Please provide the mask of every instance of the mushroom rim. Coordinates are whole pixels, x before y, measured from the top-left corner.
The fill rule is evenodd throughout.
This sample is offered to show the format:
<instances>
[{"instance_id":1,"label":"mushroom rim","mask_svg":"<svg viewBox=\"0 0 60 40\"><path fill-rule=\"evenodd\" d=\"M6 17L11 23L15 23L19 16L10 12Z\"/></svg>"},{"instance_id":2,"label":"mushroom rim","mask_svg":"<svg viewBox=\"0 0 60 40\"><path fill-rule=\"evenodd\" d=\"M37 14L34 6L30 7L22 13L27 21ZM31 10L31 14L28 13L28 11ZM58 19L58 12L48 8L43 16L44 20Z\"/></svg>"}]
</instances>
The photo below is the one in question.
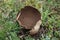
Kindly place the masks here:
<instances>
[{"instance_id":1,"label":"mushroom rim","mask_svg":"<svg viewBox=\"0 0 60 40\"><path fill-rule=\"evenodd\" d=\"M16 20L20 25L21 26L26 26L22 24L21 21L18 20L20 15L21 15L21 12L23 9L27 7L30 7L36 10L37 10L37 13L38 11L41 18L40 21L42 19L41 14L38 9L34 8L36 7L29 6L25 6L25 7L21 9L22 10L18 12L18 14ZM33 28L34 28L34 27L33 26Z\"/></svg>"}]
</instances>

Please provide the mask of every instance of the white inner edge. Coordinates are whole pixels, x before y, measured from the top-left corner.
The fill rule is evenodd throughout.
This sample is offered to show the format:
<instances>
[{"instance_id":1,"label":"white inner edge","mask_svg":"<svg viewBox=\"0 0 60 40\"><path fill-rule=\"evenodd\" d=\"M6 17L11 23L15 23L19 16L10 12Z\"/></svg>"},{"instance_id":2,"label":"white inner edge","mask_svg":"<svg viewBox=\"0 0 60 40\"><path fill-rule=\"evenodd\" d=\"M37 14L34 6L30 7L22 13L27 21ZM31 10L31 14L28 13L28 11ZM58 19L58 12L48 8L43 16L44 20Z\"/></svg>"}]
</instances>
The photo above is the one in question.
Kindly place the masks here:
<instances>
[{"instance_id":1,"label":"white inner edge","mask_svg":"<svg viewBox=\"0 0 60 40\"><path fill-rule=\"evenodd\" d=\"M32 35L38 32L41 24L42 23L41 20L39 20L34 27L34 29L33 27L31 31L30 29L30 34L32 34Z\"/></svg>"}]
</instances>

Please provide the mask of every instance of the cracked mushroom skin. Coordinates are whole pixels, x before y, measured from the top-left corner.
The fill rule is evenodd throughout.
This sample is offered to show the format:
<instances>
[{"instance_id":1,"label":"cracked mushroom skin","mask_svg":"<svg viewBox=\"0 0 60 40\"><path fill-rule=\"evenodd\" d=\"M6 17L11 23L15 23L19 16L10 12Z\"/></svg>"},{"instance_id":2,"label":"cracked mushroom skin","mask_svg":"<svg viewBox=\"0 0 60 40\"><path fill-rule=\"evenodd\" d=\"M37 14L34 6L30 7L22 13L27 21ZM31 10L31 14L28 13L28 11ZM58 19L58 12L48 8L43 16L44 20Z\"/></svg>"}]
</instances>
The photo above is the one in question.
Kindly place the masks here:
<instances>
[{"instance_id":1,"label":"cracked mushroom skin","mask_svg":"<svg viewBox=\"0 0 60 40\"><path fill-rule=\"evenodd\" d=\"M29 31L31 35L35 35L34 34L38 33L41 23L41 14L37 9L30 6L25 6L25 7L21 9L21 11L17 14L17 18L16 19L20 26L21 25L23 28L28 29L32 29Z\"/></svg>"}]
</instances>

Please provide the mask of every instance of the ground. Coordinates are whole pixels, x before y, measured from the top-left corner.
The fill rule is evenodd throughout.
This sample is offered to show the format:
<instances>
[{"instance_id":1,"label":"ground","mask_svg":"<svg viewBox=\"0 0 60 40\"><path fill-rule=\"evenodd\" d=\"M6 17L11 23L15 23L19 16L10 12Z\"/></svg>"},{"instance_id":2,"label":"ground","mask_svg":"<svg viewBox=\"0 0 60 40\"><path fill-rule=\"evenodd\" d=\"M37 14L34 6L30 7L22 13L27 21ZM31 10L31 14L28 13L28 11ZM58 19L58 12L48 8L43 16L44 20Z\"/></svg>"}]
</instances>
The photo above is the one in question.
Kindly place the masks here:
<instances>
[{"instance_id":1,"label":"ground","mask_svg":"<svg viewBox=\"0 0 60 40\"><path fill-rule=\"evenodd\" d=\"M42 24L41 24L40 32L38 33L39 34L39 37L38 38L39 38L39 40L60 40L60 0L0 0L0 40L20 40L21 38L18 37L17 35L18 35L18 34L21 30L20 30L21 29L21 26L18 24L18 22L16 21L16 16L18 12L25 6L27 6L29 5L34 7L37 9L41 12L41 16L42 16ZM33 40L34 38L29 35L24 37L25 38L25 40ZM40 33L40 34L39 33ZM36 37L37 38L37 37Z\"/></svg>"}]
</instances>

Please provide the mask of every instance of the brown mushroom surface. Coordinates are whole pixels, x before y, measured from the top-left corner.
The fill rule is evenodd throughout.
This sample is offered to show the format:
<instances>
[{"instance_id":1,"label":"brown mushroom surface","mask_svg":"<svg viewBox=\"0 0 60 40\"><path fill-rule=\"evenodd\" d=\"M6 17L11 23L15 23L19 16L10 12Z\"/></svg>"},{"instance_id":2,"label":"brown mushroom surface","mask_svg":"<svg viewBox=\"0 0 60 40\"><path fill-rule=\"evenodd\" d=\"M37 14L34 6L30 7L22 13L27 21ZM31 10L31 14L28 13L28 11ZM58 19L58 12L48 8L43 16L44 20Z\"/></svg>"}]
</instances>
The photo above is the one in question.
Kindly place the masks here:
<instances>
[{"instance_id":1,"label":"brown mushroom surface","mask_svg":"<svg viewBox=\"0 0 60 40\"><path fill-rule=\"evenodd\" d=\"M30 29L34 28L34 27L39 20L41 20L41 13L36 9L30 6L24 6L26 7L22 8L20 12L19 12L17 16L17 20L19 24L20 25L24 28L26 29Z\"/></svg>"}]
</instances>

